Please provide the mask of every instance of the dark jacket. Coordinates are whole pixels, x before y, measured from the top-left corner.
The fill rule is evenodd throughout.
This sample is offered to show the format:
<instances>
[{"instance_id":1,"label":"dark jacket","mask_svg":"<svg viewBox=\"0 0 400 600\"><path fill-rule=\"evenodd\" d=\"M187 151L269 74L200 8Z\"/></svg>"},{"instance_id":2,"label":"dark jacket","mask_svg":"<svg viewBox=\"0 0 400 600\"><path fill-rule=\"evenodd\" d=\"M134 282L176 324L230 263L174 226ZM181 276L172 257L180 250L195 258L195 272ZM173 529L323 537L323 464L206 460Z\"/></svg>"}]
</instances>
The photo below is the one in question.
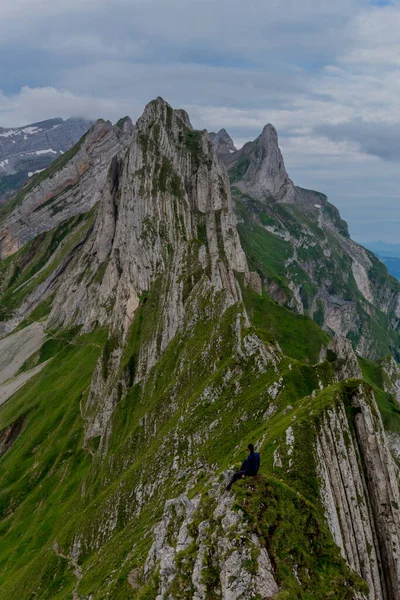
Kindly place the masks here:
<instances>
[{"instance_id":1,"label":"dark jacket","mask_svg":"<svg viewBox=\"0 0 400 600\"><path fill-rule=\"evenodd\" d=\"M257 474L260 466L260 456L258 452L254 452L249 454L245 462L245 475L248 476L253 476Z\"/></svg>"}]
</instances>

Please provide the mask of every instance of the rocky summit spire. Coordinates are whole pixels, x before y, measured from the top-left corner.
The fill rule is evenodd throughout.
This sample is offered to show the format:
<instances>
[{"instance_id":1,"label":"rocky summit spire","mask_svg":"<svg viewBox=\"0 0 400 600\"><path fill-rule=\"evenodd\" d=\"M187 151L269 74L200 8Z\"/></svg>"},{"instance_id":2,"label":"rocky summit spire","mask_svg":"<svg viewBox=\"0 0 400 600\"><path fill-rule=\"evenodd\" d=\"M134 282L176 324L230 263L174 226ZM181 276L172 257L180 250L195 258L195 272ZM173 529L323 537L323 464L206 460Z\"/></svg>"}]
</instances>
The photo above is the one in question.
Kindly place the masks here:
<instances>
[{"instance_id":1,"label":"rocky summit spire","mask_svg":"<svg viewBox=\"0 0 400 600\"><path fill-rule=\"evenodd\" d=\"M88 243L79 267L73 271L72 277L82 280L75 298L63 303L63 311L57 310L57 321L67 322L77 318L88 325L94 314L97 320L110 321L110 313L101 309L102 304L112 303L116 326L128 327L141 293L149 288L156 278L171 268L171 261L176 263L171 279L182 277L185 266L183 259L189 248L192 253L194 240L202 240L198 247L205 247L193 258L198 264L200 269L208 272L213 284L218 289L226 289L233 299L237 298L236 286L230 272L247 270L246 260L239 241L226 172L219 160L206 132L192 130L186 113L175 110L160 97L148 104L135 126L134 141L123 159L114 158L101 200L92 238ZM90 288L84 283L79 273L90 268L92 272L105 268L101 295L105 296L99 306L97 293L94 307L90 307L90 300L82 302L82 293L91 296ZM175 312L179 312L183 300L181 286L177 283L176 296L173 301ZM66 281L66 286L70 289L71 281Z\"/></svg>"},{"instance_id":2,"label":"rocky summit spire","mask_svg":"<svg viewBox=\"0 0 400 600\"><path fill-rule=\"evenodd\" d=\"M223 127L218 133L210 132L209 136L218 154L221 155L231 154L237 151L237 150L231 137Z\"/></svg>"},{"instance_id":3,"label":"rocky summit spire","mask_svg":"<svg viewBox=\"0 0 400 600\"><path fill-rule=\"evenodd\" d=\"M267 124L258 138L252 142L248 142L237 152L231 156L225 156L224 160L231 175L231 179L238 188L258 196L273 196L287 201L294 197L294 187L286 171L283 158L278 145L278 138L276 130L271 124Z\"/></svg>"},{"instance_id":4,"label":"rocky summit spire","mask_svg":"<svg viewBox=\"0 0 400 600\"><path fill-rule=\"evenodd\" d=\"M64 274L49 321L55 327L78 324L90 330L98 324L110 327L114 337L125 340L143 295L157 282L159 298L163 305L162 315L155 323L158 333L151 339L139 358L141 375L148 372L174 337L182 328L189 313L197 312L190 299L217 294L222 297L226 308L239 301L242 295L234 272L248 273L247 262L239 240L226 170L219 160L206 131L194 131L185 112L175 110L160 97L148 104L135 126L134 141L123 158L114 157L109 171L92 234L84 245L80 254ZM97 406L97 411L87 430L87 436L92 437L102 433L115 403L115 382L107 379L99 391L97 384L92 387L89 403ZM103 378L99 362L98 379ZM117 368L119 357L115 357Z\"/></svg>"}]
</instances>

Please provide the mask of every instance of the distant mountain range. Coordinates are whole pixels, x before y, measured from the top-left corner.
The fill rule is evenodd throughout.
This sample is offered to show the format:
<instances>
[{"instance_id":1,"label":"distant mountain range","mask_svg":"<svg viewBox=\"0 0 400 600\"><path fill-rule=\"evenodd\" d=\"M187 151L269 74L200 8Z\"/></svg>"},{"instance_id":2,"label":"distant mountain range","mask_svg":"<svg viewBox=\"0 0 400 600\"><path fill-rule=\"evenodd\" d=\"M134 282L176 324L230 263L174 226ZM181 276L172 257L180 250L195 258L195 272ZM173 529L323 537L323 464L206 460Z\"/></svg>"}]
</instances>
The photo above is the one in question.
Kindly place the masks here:
<instances>
[{"instance_id":1,"label":"distant mountain range","mask_svg":"<svg viewBox=\"0 0 400 600\"><path fill-rule=\"evenodd\" d=\"M90 127L91 121L81 118L70 118L66 120L55 118L17 128L0 128L0 204L15 193L25 182L28 178L45 169L56 158L71 148Z\"/></svg>"},{"instance_id":2,"label":"distant mountain range","mask_svg":"<svg viewBox=\"0 0 400 600\"><path fill-rule=\"evenodd\" d=\"M379 240L380 241L375 241L364 243L364 246L375 253L382 254L386 256L391 256L400 257L400 244L389 243Z\"/></svg>"},{"instance_id":3,"label":"distant mountain range","mask_svg":"<svg viewBox=\"0 0 400 600\"><path fill-rule=\"evenodd\" d=\"M393 244L389 243L379 240L380 241L369 242L364 244L368 249L372 251L375 255L379 257L381 261L385 264L391 274L395 277L400 280L400 244Z\"/></svg>"}]
</instances>

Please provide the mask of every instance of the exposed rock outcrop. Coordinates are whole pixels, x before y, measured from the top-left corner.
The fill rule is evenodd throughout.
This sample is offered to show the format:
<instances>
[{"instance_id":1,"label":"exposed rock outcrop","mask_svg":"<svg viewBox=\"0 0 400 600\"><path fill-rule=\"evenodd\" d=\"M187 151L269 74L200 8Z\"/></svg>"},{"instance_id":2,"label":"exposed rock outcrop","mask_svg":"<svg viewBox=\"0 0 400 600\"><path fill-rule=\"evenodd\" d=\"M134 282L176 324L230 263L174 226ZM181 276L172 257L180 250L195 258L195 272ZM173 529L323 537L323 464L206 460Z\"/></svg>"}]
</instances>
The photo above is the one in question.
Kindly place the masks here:
<instances>
[{"instance_id":1,"label":"exposed rock outcrop","mask_svg":"<svg viewBox=\"0 0 400 600\"><path fill-rule=\"evenodd\" d=\"M328 360L334 364L335 370L335 380L340 381L349 378L362 378L362 372L356 355L350 341L340 336L337 336L332 339L328 345L321 350L320 360Z\"/></svg>"},{"instance_id":2,"label":"exposed rock outcrop","mask_svg":"<svg viewBox=\"0 0 400 600\"><path fill-rule=\"evenodd\" d=\"M230 154L237 151L236 147L235 147L232 139L225 129L222 129L217 133L210 132L209 137L213 144L216 150L217 154L222 155L226 154Z\"/></svg>"},{"instance_id":3,"label":"exposed rock outcrop","mask_svg":"<svg viewBox=\"0 0 400 600\"><path fill-rule=\"evenodd\" d=\"M316 457L321 484L321 497L325 507L328 522L334 538L351 568L357 571L369 585L369 600L382 599L394 600L400 596L400 525L398 472L390 452L377 406L371 393L359 388L352 394L351 407L354 431L349 426L344 406L340 404L325 411L316 445Z\"/></svg>"},{"instance_id":4,"label":"exposed rock outcrop","mask_svg":"<svg viewBox=\"0 0 400 600\"><path fill-rule=\"evenodd\" d=\"M49 170L32 177L13 200L13 203L17 202L15 208L3 223L0 233L0 254L2 259L11 255L28 241L41 233L54 228L60 223L74 215L89 211L99 200L105 183L110 163L114 156L123 152L131 139L133 125L130 120L125 122L122 130L108 122L99 119L83 138L71 150L60 157L50 166Z\"/></svg>"},{"instance_id":5,"label":"exposed rock outcrop","mask_svg":"<svg viewBox=\"0 0 400 600\"><path fill-rule=\"evenodd\" d=\"M261 547L260 542L256 535L249 536L243 514L233 508L234 498L215 489L211 493L212 511L205 515L201 497L197 497L191 500L184 496L167 501L162 520L154 529L154 542L151 548L146 563L145 570L146 576L159 568L160 584L156 600L162 600L173 597L175 592L181 594L190 591L190 597L197 600L206 600L211 590L224 600L250 600L256 597L267 598L273 597L279 590L275 580L272 565L266 549ZM214 575L210 583L210 573Z\"/></svg>"},{"instance_id":6,"label":"exposed rock outcrop","mask_svg":"<svg viewBox=\"0 0 400 600\"><path fill-rule=\"evenodd\" d=\"M287 202L294 201L295 193L293 184L286 171L283 158L278 145L278 138L276 130L270 123L264 128L260 136L253 142L249 142L231 156L224 154L223 158L231 174L231 179L240 189L257 197L267 198L271 195Z\"/></svg>"},{"instance_id":7,"label":"exposed rock outcrop","mask_svg":"<svg viewBox=\"0 0 400 600\"><path fill-rule=\"evenodd\" d=\"M386 391L393 394L396 398L398 403L400 404L400 368L399 364L395 361L393 357L389 356L383 358L380 362L381 367L386 375L386 378L384 378L384 387Z\"/></svg>"},{"instance_id":8,"label":"exposed rock outcrop","mask_svg":"<svg viewBox=\"0 0 400 600\"><path fill-rule=\"evenodd\" d=\"M0 432L0 457L11 448L13 444L16 440L20 434L23 428L25 417L21 416L14 422Z\"/></svg>"},{"instance_id":9,"label":"exposed rock outcrop","mask_svg":"<svg viewBox=\"0 0 400 600\"><path fill-rule=\"evenodd\" d=\"M21 330L5 338L0 340L0 385L15 375L22 366L26 360L40 348L44 341L44 335L43 326L38 323L34 323Z\"/></svg>"}]
</instances>

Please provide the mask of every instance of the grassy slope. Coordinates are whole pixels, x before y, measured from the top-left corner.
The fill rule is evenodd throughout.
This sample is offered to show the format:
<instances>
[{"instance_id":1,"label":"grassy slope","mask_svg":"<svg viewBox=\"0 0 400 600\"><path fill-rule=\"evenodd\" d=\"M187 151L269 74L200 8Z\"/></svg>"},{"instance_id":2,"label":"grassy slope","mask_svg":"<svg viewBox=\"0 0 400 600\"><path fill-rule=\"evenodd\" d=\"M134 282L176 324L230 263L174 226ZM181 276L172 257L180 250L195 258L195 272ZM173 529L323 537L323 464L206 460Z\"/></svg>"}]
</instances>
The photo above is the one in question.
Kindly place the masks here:
<instances>
[{"instance_id":1,"label":"grassy slope","mask_svg":"<svg viewBox=\"0 0 400 600\"><path fill-rule=\"evenodd\" d=\"M41 580L45 590L41 598L55 598L54 576L65 571L65 561L58 559L51 547L54 537L79 504L80 486L91 462L87 453L82 450L83 433L80 406L83 395L87 394L93 371L105 339L104 331L65 341L64 347L54 359L9 402L2 407L0 419L0 430L25 415L24 431L1 461L0 526L2 542L0 549L0 583L20 581L19 597L28 598ZM9 592L7 584L1 588L0 597L14 598L14 592ZM21 570L26 573L26 577L21 579ZM46 555L47 560L41 561L41 555Z\"/></svg>"},{"instance_id":2,"label":"grassy slope","mask_svg":"<svg viewBox=\"0 0 400 600\"><path fill-rule=\"evenodd\" d=\"M24 299L58 267L69 253L83 238L93 223L95 215L95 207L88 213L80 215L63 222L56 228L40 235L26 244L15 254L0 263L0 288L2 293L0 303L0 320L6 320L12 316L12 312L21 305ZM43 271L39 272L54 255L53 259ZM55 250L60 251L54 256Z\"/></svg>"},{"instance_id":3,"label":"grassy slope","mask_svg":"<svg viewBox=\"0 0 400 600\"><path fill-rule=\"evenodd\" d=\"M213 310L210 315L210 298L204 297L200 306L198 323L181 338L173 340L145 384L134 384L116 407L113 417L113 431L106 456L92 459L87 451L82 450L83 426L79 405L84 400L95 364L105 338L101 332L73 339L27 388L19 392L0 411L0 430L25 413L25 429L13 447L1 460L2 478L0 496L0 531L3 542L0 552L0 597L14 598L29 597L34 589L38 598L68 599L76 582L71 564L56 555L52 547L55 540L66 555L74 542L79 539L83 577L79 587L79 595L93 594L93 600L108 598L153 598L150 584L135 592L127 583L127 574L136 567L140 569L151 542L150 528L160 517L165 500L182 492L192 467L197 471L193 492L206 491L211 465L218 462L218 471L241 459L246 444L265 435L262 471L269 491L262 501L270 511L267 521L260 519L261 534L274 530L268 541L270 552L277 565L279 582L288 590L299 589L288 563L300 560L302 578L307 570L311 573L314 599L324 599L331 580L335 582L336 598L351 597L346 581L355 580L344 564L326 529L319 503L310 442L305 438L298 478L288 476L281 482L272 476L272 458L275 441L283 435L295 412L284 412L288 405L293 406L299 422L310 423L311 406L316 414L334 400L335 388L312 399L309 395L322 381L327 385L332 375L332 365L325 363L314 368L293 358L283 358L277 374L272 368L260 374L253 357L243 365L235 353L237 307L232 307L221 317L223 298L220 294L212 303ZM124 360L127 369L135 372L139 347L152 334L163 282L159 282L143 302L135 318ZM265 390L281 376L284 388L276 400L277 412L268 424L263 416L272 403ZM238 497L238 504L245 507L253 527L260 507L245 485ZM172 457L184 454L188 474L180 479L170 469ZM316 347L324 339L319 332L310 346L311 354L303 357L313 362ZM138 517L138 500L134 492L139 487L146 502ZM282 528L281 519L296 519L296 528ZM292 327L304 328L304 318L294 316ZM299 592L298 598L311 598L308 592ZM310 320L310 339L316 334ZM319 543L317 556L313 539ZM299 352L295 343L293 353Z\"/></svg>"},{"instance_id":4,"label":"grassy slope","mask_svg":"<svg viewBox=\"0 0 400 600\"><path fill-rule=\"evenodd\" d=\"M320 352L323 346L328 344L329 337L310 317L296 314L272 301L265 292L260 296L250 288L243 288L243 297L250 319L263 341L270 341L272 333L285 354L303 362L317 363Z\"/></svg>"},{"instance_id":5,"label":"grassy slope","mask_svg":"<svg viewBox=\"0 0 400 600\"><path fill-rule=\"evenodd\" d=\"M359 358L359 362L361 367L364 379L372 386L376 400L380 410L385 429L396 433L400 433L400 408L399 404L392 394L385 392L385 380L387 376L379 362L375 362L364 358Z\"/></svg>"},{"instance_id":6,"label":"grassy slope","mask_svg":"<svg viewBox=\"0 0 400 600\"><path fill-rule=\"evenodd\" d=\"M301 286L301 300L307 313L319 291L319 285L325 280L329 294L338 294L348 301L354 302L357 307L358 323L354 323L354 329L349 332L348 337L356 348L363 333L368 332L375 357L380 357L388 353L393 354L399 361L399 333L393 328L389 316L367 303L358 289L351 270L351 259L342 249L336 235L321 231L316 222L295 208L280 205L273 201L268 206L242 193L234 186L232 191L237 213L241 221L238 226L239 235L251 269L257 271L263 279L276 284L288 303L293 294L289 287L290 280ZM303 230L310 231L316 241L327 238L332 254L330 258L325 257L321 245L308 243L308 247L298 247L296 261L285 266L286 261L293 256L293 247L291 243L265 229L265 226L272 226L283 234L282 223L295 240L304 236ZM373 264L369 276L378 288L389 276L386 268L371 254ZM318 309L313 316L314 320L322 326L323 320L323 306L319 300ZM307 272L311 268L317 283L312 282Z\"/></svg>"}]
</instances>

